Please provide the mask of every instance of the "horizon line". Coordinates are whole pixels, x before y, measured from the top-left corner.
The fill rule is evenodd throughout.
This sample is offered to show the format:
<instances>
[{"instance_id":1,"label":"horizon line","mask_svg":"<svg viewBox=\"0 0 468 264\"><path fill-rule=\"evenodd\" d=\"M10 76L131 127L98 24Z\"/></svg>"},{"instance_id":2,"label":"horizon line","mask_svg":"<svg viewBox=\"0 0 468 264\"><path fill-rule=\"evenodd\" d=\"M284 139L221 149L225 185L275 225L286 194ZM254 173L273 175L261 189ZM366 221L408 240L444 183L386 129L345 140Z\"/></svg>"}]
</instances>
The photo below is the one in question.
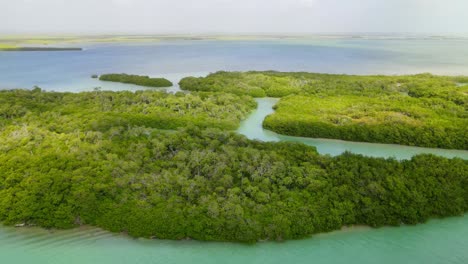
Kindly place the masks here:
<instances>
[{"instance_id":1,"label":"horizon line","mask_svg":"<svg viewBox=\"0 0 468 264\"><path fill-rule=\"evenodd\" d=\"M121 32L103 33L91 32L87 33L57 32L48 32L14 33L0 32L0 37L11 36L23 36L34 37L38 36L42 37L69 36L81 36L85 37L102 36L155 36L162 37L166 36L170 37L173 36L191 36L208 37L231 36L248 36L271 37L290 37L313 36L360 36L364 37L369 36L389 36L440 37L468 36L468 32L464 33L450 33L426 32L428 33L420 32L301 32L242 32L177 32L141 33Z\"/></svg>"}]
</instances>

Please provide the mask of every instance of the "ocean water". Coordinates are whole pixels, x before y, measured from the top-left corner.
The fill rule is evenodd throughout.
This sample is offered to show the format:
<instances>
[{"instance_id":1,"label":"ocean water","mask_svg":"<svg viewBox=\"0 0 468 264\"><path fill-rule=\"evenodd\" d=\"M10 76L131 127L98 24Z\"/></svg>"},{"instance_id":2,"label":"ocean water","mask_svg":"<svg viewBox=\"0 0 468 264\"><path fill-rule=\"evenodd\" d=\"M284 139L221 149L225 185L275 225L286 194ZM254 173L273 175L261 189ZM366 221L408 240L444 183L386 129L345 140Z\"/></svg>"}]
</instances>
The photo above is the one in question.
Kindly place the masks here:
<instances>
[{"instance_id":1,"label":"ocean water","mask_svg":"<svg viewBox=\"0 0 468 264\"><path fill-rule=\"evenodd\" d=\"M176 83L184 76L201 76L220 70L259 70L302 71L356 74L404 74L430 72L435 74L468 75L468 40L435 40L299 39L295 40L216 41L170 41L147 44L128 43L94 44L84 43L76 46L85 47L84 51L38 52L0 52L0 89L23 88L29 89L36 85L50 91L89 91L98 87L104 90L135 90L143 88L133 85L104 82L89 78L93 74L120 72L165 77ZM227 243L208 243L192 241L170 241L133 239L94 228L86 228L52 232L41 229L0 227L0 263L217 263L422 263L468 263L468 218L464 216L441 220L434 220L422 225L379 229L357 228L314 236L306 239L281 243L269 242L250 245ZM261 129L261 122L266 114L271 113L272 99L259 99L260 107L243 123L238 132L252 138L275 141L299 141L316 146L320 153L335 155L345 150L376 156L408 158L417 153L436 151L438 155L467 157L466 151L431 150L393 145L385 145L287 137ZM178 91L176 85L168 91Z\"/></svg>"},{"instance_id":2,"label":"ocean water","mask_svg":"<svg viewBox=\"0 0 468 264\"><path fill-rule=\"evenodd\" d=\"M220 41L179 41L138 44L134 43L92 44L86 43L73 45L83 47L84 51L38 52L0 52L0 88L30 88L37 85L47 90L64 91L74 91L91 90L97 87L110 90L141 89L136 86L103 82L89 78L93 74L98 74L119 72L141 74L165 77L176 83L184 76L202 76L219 70L236 71L259 70L300 71L357 74L401 74L426 72L455 75L468 74L468 40L374 40L352 39L301 39L296 40Z\"/></svg>"}]
</instances>

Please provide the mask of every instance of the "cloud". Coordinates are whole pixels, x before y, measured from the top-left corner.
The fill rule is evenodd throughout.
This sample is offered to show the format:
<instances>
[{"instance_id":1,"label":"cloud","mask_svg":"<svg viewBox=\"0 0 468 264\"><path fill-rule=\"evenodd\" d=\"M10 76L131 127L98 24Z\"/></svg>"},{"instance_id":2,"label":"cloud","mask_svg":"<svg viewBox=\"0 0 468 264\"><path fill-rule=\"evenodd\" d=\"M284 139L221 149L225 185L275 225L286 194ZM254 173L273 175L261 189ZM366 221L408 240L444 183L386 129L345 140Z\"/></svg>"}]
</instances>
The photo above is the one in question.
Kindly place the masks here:
<instances>
[{"instance_id":1,"label":"cloud","mask_svg":"<svg viewBox=\"0 0 468 264\"><path fill-rule=\"evenodd\" d=\"M433 32L441 33L468 32L468 17L464 14L468 8L468 1L462 0L301 0L133 0L0 0L0 33L208 33L276 33L357 32Z\"/></svg>"},{"instance_id":2,"label":"cloud","mask_svg":"<svg viewBox=\"0 0 468 264\"><path fill-rule=\"evenodd\" d=\"M129 0L112 0L112 3L116 5L116 6L123 7L128 7L133 5L131 4L135 1Z\"/></svg>"},{"instance_id":3,"label":"cloud","mask_svg":"<svg viewBox=\"0 0 468 264\"><path fill-rule=\"evenodd\" d=\"M301 4L308 7L314 7L314 5L315 5L317 1L315 0L296 0L300 3L298 4Z\"/></svg>"}]
</instances>

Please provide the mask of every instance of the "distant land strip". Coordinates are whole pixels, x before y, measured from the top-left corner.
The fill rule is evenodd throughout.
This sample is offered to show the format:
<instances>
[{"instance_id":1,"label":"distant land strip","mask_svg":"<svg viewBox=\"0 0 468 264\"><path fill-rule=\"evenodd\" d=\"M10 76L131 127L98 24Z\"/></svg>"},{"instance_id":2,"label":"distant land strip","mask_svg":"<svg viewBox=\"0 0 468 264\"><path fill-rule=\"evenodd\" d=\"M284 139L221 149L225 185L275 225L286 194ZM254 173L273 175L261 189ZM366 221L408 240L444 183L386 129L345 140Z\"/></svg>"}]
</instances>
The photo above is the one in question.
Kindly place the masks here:
<instances>
[{"instance_id":1,"label":"distant land strip","mask_svg":"<svg viewBox=\"0 0 468 264\"><path fill-rule=\"evenodd\" d=\"M63 48L55 47L12 47L10 48L0 48L0 51L80 51L84 50L82 48L70 47Z\"/></svg>"}]
</instances>

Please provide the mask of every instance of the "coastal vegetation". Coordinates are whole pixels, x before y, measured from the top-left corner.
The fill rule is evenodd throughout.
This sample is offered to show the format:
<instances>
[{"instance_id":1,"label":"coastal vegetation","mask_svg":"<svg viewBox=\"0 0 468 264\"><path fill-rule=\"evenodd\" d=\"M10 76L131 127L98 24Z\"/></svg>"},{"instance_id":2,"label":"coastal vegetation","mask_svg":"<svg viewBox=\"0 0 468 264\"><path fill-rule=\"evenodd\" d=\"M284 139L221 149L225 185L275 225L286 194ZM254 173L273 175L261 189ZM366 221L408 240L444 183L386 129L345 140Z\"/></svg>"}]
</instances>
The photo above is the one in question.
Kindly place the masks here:
<instances>
[{"instance_id":1,"label":"coastal vegetation","mask_svg":"<svg viewBox=\"0 0 468 264\"><path fill-rule=\"evenodd\" d=\"M0 220L6 224L36 225L48 228L69 228L80 225L94 225L116 232L125 232L132 236L171 239L191 238L200 240L253 242L261 240L279 240L301 238L312 234L334 230L349 225L366 225L373 226L411 224L421 223L430 218L460 215L468 211L468 161L457 158L450 159L427 155L418 155L409 160L398 161L394 159L371 158L347 153L334 157L319 155L314 148L295 143L270 143L250 140L231 131L256 106L251 96L206 92L167 94L154 91L61 93L44 92L37 88L32 91L19 90L0 91Z\"/></svg>"},{"instance_id":2,"label":"coastal vegetation","mask_svg":"<svg viewBox=\"0 0 468 264\"><path fill-rule=\"evenodd\" d=\"M320 138L331 138L347 140L383 143L395 143L408 145L441 148L458 149L468 149L468 113L463 107L452 102L436 98L415 98L397 95L382 96L377 98L350 95L346 96L298 96L285 97L275 106L276 111L264 120L264 127L279 133L290 135Z\"/></svg>"},{"instance_id":3,"label":"coastal vegetation","mask_svg":"<svg viewBox=\"0 0 468 264\"><path fill-rule=\"evenodd\" d=\"M187 94L183 93L171 94L155 91L119 92L101 91L74 93L43 92L37 86L33 91L23 90L0 91L0 125L19 123L30 124L37 124L57 133L66 133L78 130L84 130L105 131L116 126L140 126L164 129L175 129L189 125L195 125L201 127L214 127L231 130L237 128L241 120L256 107L256 103L251 97L217 93L197 93Z\"/></svg>"},{"instance_id":4,"label":"coastal vegetation","mask_svg":"<svg viewBox=\"0 0 468 264\"><path fill-rule=\"evenodd\" d=\"M418 146L457 149L468 149L468 86L461 86L457 84L466 82L467 77L437 76L425 74L402 76L362 76L304 73L258 72L218 72L201 78L189 77L182 79L180 83L181 88L192 91L222 91L240 95L245 94L256 97L281 97L274 114L266 118L264 127L279 133L295 136L317 137L383 143L392 143Z\"/></svg>"},{"instance_id":5,"label":"coastal vegetation","mask_svg":"<svg viewBox=\"0 0 468 264\"><path fill-rule=\"evenodd\" d=\"M219 91L258 97L281 97L298 94L327 96L332 95L352 95L377 97L383 95L401 94L416 98L440 98L468 107L468 88L456 86L460 83L468 83L468 76L439 76L427 74L392 76L378 75L366 76L312 73L300 72L278 72L272 71L258 72L254 71L248 72L228 72L220 71L204 77L185 77L180 82L180 87L185 90L194 91Z\"/></svg>"},{"instance_id":6,"label":"coastal vegetation","mask_svg":"<svg viewBox=\"0 0 468 264\"><path fill-rule=\"evenodd\" d=\"M0 50L8 49L12 49L17 47L14 45L8 44L4 44L0 43Z\"/></svg>"},{"instance_id":7,"label":"coastal vegetation","mask_svg":"<svg viewBox=\"0 0 468 264\"><path fill-rule=\"evenodd\" d=\"M12 45L8 45L0 44L0 51L81 51L82 49L83 48L69 47L21 47Z\"/></svg>"},{"instance_id":8,"label":"coastal vegetation","mask_svg":"<svg viewBox=\"0 0 468 264\"><path fill-rule=\"evenodd\" d=\"M104 74L99 76L99 80L104 81L118 82L125 83L134 84L142 86L153 87L170 87L174 84L168 80L164 78L151 78L148 76L135 75L123 74Z\"/></svg>"}]
</instances>

